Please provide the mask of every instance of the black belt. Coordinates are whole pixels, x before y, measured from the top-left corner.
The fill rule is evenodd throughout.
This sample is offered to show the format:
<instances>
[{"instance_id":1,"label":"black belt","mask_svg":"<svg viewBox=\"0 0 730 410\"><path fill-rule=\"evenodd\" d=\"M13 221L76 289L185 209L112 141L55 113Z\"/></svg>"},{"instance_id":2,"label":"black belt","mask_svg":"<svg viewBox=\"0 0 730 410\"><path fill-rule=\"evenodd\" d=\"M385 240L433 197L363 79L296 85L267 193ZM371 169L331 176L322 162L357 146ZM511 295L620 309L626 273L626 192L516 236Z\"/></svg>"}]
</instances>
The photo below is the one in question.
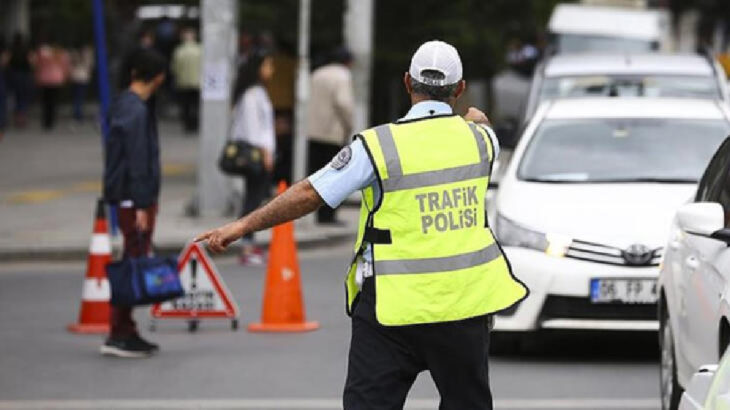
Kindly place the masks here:
<instances>
[{"instance_id":1,"label":"black belt","mask_svg":"<svg viewBox=\"0 0 730 410\"><path fill-rule=\"evenodd\" d=\"M392 239L390 230L379 229L372 227L366 227L363 237L363 241L373 244L392 244Z\"/></svg>"}]
</instances>

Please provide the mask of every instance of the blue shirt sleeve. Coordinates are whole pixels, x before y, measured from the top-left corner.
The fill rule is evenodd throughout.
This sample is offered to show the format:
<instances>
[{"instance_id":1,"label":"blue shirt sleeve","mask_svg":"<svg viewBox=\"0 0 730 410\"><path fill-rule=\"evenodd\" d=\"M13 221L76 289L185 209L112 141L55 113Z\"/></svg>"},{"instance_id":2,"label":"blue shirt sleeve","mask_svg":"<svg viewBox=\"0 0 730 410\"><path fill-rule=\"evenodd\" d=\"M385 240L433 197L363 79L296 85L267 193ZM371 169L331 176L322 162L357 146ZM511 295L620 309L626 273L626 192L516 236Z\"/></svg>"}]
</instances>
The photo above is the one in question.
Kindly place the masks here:
<instances>
[{"instance_id":1,"label":"blue shirt sleeve","mask_svg":"<svg viewBox=\"0 0 730 410\"><path fill-rule=\"evenodd\" d=\"M479 124L487 133L491 141L493 148L493 162L499 156L500 150L500 146L499 141L495 133L491 127L486 125L487 124Z\"/></svg>"},{"instance_id":2,"label":"blue shirt sleeve","mask_svg":"<svg viewBox=\"0 0 730 410\"><path fill-rule=\"evenodd\" d=\"M349 161L338 169L329 164L313 174L308 179L314 188L322 198L330 207L335 208L340 205L343 201L356 191L361 190L374 183L376 179L374 170L362 141L358 139L350 144L351 154Z\"/></svg>"}]
</instances>

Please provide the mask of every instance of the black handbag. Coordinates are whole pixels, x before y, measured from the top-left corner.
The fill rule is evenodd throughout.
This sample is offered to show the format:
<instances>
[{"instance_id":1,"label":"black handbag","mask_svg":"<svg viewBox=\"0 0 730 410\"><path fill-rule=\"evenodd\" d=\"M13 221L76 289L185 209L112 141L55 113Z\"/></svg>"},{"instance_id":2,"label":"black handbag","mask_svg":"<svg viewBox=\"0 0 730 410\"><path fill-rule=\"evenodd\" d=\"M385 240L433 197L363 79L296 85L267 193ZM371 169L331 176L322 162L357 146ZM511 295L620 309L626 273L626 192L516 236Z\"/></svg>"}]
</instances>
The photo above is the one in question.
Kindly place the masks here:
<instances>
[{"instance_id":1,"label":"black handbag","mask_svg":"<svg viewBox=\"0 0 730 410\"><path fill-rule=\"evenodd\" d=\"M245 141L228 139L224 146L219 159L219 166L222 172L228 175L237 176L256 177L261 175L264 170L264 155L263 150Z\"/></svg>"}]
</instances>

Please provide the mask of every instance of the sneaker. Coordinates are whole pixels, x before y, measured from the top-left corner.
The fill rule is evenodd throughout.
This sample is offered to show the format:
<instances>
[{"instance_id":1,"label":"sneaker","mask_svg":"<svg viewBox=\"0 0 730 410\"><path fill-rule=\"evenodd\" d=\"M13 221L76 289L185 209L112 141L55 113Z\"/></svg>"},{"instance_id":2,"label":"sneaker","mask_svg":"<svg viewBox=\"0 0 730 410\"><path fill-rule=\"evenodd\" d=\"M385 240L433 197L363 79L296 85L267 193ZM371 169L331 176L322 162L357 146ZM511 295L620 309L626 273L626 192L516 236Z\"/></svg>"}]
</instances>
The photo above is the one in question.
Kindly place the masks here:
<instances>
[{"instance_id":1,"label":"sneaker","mask_svg":"<svg viewBox=\"0 0 730 410\"><path fill-rule=\"evenodd\" d=\"M264 260L263 256L256 253L250 253L248 254L241 254L239 257L239 262L241 265L256 266L260 266L264 264Z\"/></svg>"},{"instance_id":2,"label":"sneaker","mask_svg":"<svg viewBox=\"0 0 730 410\"><path fill-rule=\"evenodd\" d=\"M154 343L152 343L144 339L137 334L133 336L140 345L147 346L150 351L154 353L159 351L159 345Z\"/></svg>"},{"instance_id":3,"label":"sneaker","mask_svg":"<svg viewBox=\"0 0 730 410\"><path fill-rule=\"evenodd\" d=\"M132 336L125 338L108 338L105 343L101 346L100 351L102 355L115 356L125 358L140 358L149 357L154 351L146 344L141 343L138 337Z\"/></svg>"}]
</instances>

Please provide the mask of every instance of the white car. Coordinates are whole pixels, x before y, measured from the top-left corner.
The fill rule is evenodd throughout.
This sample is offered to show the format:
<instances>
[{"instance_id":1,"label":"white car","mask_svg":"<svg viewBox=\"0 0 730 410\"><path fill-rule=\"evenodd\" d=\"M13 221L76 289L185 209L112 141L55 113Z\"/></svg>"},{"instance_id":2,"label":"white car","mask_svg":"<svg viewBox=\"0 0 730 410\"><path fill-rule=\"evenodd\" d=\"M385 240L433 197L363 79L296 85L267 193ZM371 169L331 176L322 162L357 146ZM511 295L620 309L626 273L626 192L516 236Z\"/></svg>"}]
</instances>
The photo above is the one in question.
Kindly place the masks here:
<instances>
[{"instance_id":1,"label":"white car","mask_svg":"<svg viewBox=\"0 0 730 410\"><path fill-rule=\"evenodd\" d=\"M563 98L614 96L620 97L629 96L666 97L729 100L726 74L716 60L709 56L696 54L622 53L604 54L584 55L559 55L547 58L538 65L532 80L525 108L524 119L529 119L541 103L547 100Z\"/></svg>"},{"instance_id":2,"label":"white car","mask_svg":"<svg viewBox=\"0 0 730 410\"><path fill-rule=\"evenodd\" d=\"M671 228L659 278L660 299L659 304L661 360L661 388L663 409L676 409L683 389L688 386L693 373L701 366L710 363L716 363L730 341L730 303L728 294L730 282L730 190L730 137L719 148L707 167L691 201L679 208Z\"/></svg>"},{"instance_id":3,"label":"white car","mask_svg":"<svg viewBox=\"0 0 730 410\"><path fill-rule=\"evenodd\" d=\"M693 376L689 383L687 390L682 394L679 406L679 410L725 410L730 409L730 355L726 352L718 365L706 365L701 367Z\"/></svg>"},{"instance_id":4,"label":"white car","mask_svg":"<svg viewBox=\"0 0 730 410\"><path fill-rule=\"evenodd\" d=\"M512 338L543 329L642 331L656 331L658 327L656 307L658 266L674 211L691 196L707 161L730 130L730 114L725 106L717 102L703 100L638 98L592 98L556 100L542 105L526 129L499 186L494 215L490 215L497 236L516 276L530 288L530 296L516 306L496 315L494 347L517 345Z\"/></svg>"}]
</instances>

